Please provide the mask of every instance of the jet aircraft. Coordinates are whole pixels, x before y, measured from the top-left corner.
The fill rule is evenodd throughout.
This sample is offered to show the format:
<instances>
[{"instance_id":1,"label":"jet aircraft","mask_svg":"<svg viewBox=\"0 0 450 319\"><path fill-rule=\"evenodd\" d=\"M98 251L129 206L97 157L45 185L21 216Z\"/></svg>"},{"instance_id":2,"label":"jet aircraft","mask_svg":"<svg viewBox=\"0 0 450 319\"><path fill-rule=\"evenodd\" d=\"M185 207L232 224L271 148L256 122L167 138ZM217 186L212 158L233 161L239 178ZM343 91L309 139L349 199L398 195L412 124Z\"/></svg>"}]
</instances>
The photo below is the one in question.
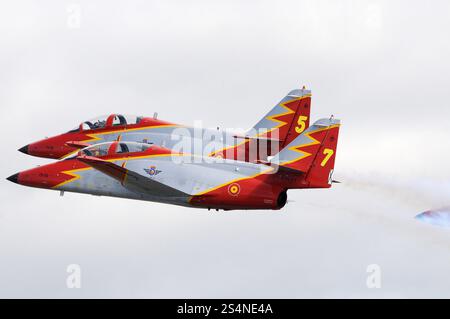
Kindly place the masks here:
<instances>
[{"instance_id":1,"label":"jet aircraft","mask_svg":"<svg viewBox=\"0 0 450 319\"><path fill-rule=\"evenodd\" d=\"M273 156L282 148L286 146L301 133L309 127L310 115L311 91L304 88L292 90L278 103L251 129L245 134L236 134L227 130L199 129L194 127L176 124L150 117L130 116L115 114L99 117L82 123L68 132L29 144L19 149L23 153L43 158L59 159L75 153L85 147L103 142L110 142L120 140L154 144L170 149L202 155L255 162L259 160L266 160L268 156ZM186 143L180 143L187 139L190 143L186 148Z\"/></svg>"},{"instance_id":2,"label":"jet aircraft","mask_svg":"<svg viewBox=\"0 0 450 319\"><path fill-rule=\"evenodd\" d=\"M81 125L70 137L80 136L80 140L97 137L103 142L95 145L87 146L73 155L59 161L11 175L8 180L26 186L69 192L143 200L198 208L231 210L238 209L280 209L287 203L287 191L291 189L322 188L331 188L340 123L339 119L320 119L293 139L286 133L282 138L288 142L280 152L267 160L252 162L188 153L177 152L161 145L122 140L104 142L108 134L100 135L93 134L91 128L89 134L85 134ZM66 137L56 137L61 149L54 153L43 151L34 154L58 157L71 152L74 148L64 146ZM283 127L283 122L279 115L263 119L264 124L271 122L276 126ZM162 122L145 119L146 124L138 128L157 126L166 127ZM109 133L113 127L111 123L105 123L105 128ZM297 90L296 97L287 97L291 99L299 99ZM287 114L289 108L283 106ZM106 121L114 121L115 116Z\"/></svg>"}]
</instances>

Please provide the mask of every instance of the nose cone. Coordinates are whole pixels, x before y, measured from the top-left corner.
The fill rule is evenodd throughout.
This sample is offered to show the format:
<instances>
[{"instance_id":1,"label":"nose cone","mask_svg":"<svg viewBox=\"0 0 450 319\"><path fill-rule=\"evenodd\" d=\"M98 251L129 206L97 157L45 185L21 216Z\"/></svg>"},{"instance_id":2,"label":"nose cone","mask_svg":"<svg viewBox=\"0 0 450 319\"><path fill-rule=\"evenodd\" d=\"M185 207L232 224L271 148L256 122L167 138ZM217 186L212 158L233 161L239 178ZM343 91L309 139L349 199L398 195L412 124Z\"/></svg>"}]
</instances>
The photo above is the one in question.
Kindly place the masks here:
<instances>
[{"instance_id":1,"label":"nose cone","mask_svg":"<svg viewBox=\"0 0 450 319\"><path fill-rule=\"evenodd\" d=\"M15 173L17 174L12 175L6 179L14 183L18 183L18 181L19 173Z\"/></svg>"},{"instance_id":2,"label":"nose cone","mask_svg":"<svg viewBox=\"0 0 450 319\"><path fill-rule=\"evenodd\" d=\"M29 154L28 149L29 149L29 145L27 145L23 147L18 150L19 151L25 154Z\"/></svg>"},{"instance_id":3,"label":"nose cone","mask_svg":"<svg viewBox=\"0 0 450 319\"><path fill-rule=\"evenodd\" d=\"M59 159L64 156L77 149L70 147L66 145L66 136L57 136L35 142L27 145L18 150L21 152L33 156L54 159Z\"/></svg>"},{"instance_id":4,"label":"nose cone","mask_svg":"<svg viewBox=\"0 0 450 319\"><path fill-rule=\"evenodd\" d=\"M67 171L74 170L87 167L79 161L73 160L71 161L59 161L41 166L36 167L28 170L22 171L7 178L7 180L25 186L48 189L52 189L57 186L72 180L76 180L75 174L65 173Z\"/></svg>"}]
</instances>

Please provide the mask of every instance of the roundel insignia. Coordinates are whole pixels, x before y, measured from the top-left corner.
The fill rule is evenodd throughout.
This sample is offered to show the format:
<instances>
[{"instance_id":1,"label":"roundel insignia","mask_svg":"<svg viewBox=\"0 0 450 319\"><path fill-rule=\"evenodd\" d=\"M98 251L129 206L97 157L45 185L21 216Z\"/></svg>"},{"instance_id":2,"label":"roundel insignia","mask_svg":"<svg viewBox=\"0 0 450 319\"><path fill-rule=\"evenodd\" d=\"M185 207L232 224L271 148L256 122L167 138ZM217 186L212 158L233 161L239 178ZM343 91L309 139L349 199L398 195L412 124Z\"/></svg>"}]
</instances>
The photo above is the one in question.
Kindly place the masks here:
<instances>
[{"instance_id":1,"label":"roundel insignia","mask_svg":"<svg viewBox=\"0 0 450 319\"><path fill-rule=\"evenodd\" d=\"M148 174L149 172L149 175L153 175L151 176L155 175L156 171L156 167L154 166L150 166L149 170Z\"/></svg>"},{"instance_id":2,"label":"roundel insignia","mask_svg":"<svg viewBox=\"0 0 450 319\"><path fill-rule=\"evenodd\" d=\"M231 183L233 184L230 184L228 188L228 192L233 196L237 196L238 195L240 191L240 187L239 184L235 183Z\"/></svg>"},{"instance_id":3,"label":"roundel insignia","mask_svg":"<svg viewBox=\"0 0 450 319\"><path fill-rule=\"evenodd\" d=\"M163 171L157 169L155 165L154 167L153 165L148 168L144 169L145 172L152 177L156 175L157 175Z\"/></svg>"}]
</instances>

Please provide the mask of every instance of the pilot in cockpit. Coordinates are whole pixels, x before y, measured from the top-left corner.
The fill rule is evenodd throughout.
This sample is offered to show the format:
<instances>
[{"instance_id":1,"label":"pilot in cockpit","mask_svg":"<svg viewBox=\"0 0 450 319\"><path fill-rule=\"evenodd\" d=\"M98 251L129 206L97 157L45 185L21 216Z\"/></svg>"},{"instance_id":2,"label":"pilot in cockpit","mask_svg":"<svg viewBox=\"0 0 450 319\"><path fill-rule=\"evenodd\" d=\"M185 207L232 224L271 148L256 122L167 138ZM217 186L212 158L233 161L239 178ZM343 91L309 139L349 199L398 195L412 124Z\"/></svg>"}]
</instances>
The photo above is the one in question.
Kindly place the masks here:
<instances>
[{"instance_id":1,"label":"pilot in cockpit","mask_svg":"<svg viewBox=\"0 0 450 319\"><path fill-rule=\"evenodd\" d=\"M95 129L102 128L105 126L106 122L105 120L99 120L93 124L93 128Z\"/></svg>"}]
</instances>

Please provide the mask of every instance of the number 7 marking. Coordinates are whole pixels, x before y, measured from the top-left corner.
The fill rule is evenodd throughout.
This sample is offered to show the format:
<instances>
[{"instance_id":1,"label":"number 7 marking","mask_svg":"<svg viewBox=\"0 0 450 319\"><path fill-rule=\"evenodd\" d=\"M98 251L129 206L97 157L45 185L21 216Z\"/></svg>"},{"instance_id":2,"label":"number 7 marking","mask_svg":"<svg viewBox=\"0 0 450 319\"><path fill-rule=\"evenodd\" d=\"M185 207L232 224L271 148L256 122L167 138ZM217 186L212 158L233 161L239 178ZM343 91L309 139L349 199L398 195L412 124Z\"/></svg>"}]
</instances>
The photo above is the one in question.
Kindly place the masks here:
<instances>
[{"instance_id":1,"label":"number 7 marking","mask_svg":"<svg viewBox=\"0 0 450 319\"><path fill-rule=\"evenodd\" d=\"M334 150L327 148L325 148L323 152L324 155L326 155L324 159L322 160L321 165L323 167L325 166L328 161L334 153Z\"/></svg>"}]
</instances>

